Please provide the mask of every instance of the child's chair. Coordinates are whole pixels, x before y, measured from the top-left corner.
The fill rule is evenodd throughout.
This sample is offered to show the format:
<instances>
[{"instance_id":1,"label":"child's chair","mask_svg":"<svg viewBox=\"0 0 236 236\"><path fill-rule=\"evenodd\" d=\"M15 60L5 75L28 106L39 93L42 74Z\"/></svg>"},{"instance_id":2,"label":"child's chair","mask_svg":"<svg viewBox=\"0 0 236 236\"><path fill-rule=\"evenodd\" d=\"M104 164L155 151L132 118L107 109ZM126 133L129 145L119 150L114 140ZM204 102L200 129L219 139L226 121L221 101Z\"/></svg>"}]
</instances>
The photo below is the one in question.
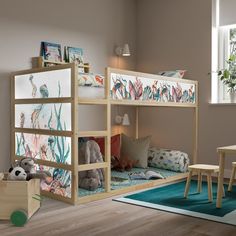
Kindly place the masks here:
<instances>
[{"instance_id":1,"label":"child's chair","mask_svg":"<svg viewBox=\"0 0 236 236\"><path fill-rule=\"evenodd\" d=\"M232 171L230 180L228 188L228 191L232 191L232 187L236 172L236 162L232 162Z\"/></svg>"}]
</instances>

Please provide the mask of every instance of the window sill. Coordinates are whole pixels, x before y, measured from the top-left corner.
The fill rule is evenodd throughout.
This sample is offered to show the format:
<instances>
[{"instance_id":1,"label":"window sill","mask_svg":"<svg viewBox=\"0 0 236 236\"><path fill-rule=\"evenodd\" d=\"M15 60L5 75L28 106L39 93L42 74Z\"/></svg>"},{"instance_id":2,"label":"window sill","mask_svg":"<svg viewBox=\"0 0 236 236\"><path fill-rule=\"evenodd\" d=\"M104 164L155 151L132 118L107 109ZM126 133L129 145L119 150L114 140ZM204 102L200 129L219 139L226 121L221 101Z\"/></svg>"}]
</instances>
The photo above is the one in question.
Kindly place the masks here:
<instances>
[{"instance_id":1,"label":"window sill","mask_svg":"<svg viewBox=\"0 0 236 236\"><path fill-rule=\"evenodd\" d=\"M236 103L226 102L222 102L214 103L210 102L209 105L214 106L236 106Z\"/></svg>"}]
</instances>

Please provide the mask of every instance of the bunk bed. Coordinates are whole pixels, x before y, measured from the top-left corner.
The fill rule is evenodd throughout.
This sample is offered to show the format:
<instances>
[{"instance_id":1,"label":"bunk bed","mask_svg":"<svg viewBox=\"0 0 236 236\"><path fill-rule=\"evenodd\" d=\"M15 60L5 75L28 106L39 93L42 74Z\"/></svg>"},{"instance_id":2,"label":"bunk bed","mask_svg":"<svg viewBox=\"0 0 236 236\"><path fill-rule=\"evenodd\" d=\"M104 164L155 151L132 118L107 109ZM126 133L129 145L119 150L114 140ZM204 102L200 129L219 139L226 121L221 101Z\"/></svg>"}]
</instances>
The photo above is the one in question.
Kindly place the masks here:
<instances>
[{"instance_id":1,"label":"bunk bed","mask_svg":"<svg viewBox=\"0 0 236 236\"><path fill-rule=\"evenodd\" d=\"M112 134L111 121L111 105L136 106L135 137L139 138L139 107L142 106L184 108L192 109L194 113L193 128L193 145L192 162L196 164L197 152L198 122L198 85L197 81L173 78L112 68L106 68L104 86L99 87L99 97L93 90L94 97L87 96L88 92L85 92L86 96L80 97L80 91L78 87L78 72L75 64L63 64L57 66L37 68L14 73L12 76L11 93L11 161L13 162L23 157L33 157L39 170L48 170L52 175L52 179L41 182L41 190L44 195L52 198L73 204L83 203L127 192L154 186L181 179L186 177L187 173L176 173L166 170L164 171L165 179L148 181L133 181L132 184L115 186L111 182L111 176L119 177L120 173L111 170L111 138ZM101 105L106 107L106 130L92 131L82 131L78 130L79 116L79 105ZM105 143L104 161L99 163L83 164L79 162L78 138L95 137L104 137ZM97 169L104 169L104 186L93 191L88 191L78 188L79 184L78 173ZM135 91L135 86L141 83L139 92ZM178 95L178 90L182 90L182 96Z\"/></svg>"}]
</instances>

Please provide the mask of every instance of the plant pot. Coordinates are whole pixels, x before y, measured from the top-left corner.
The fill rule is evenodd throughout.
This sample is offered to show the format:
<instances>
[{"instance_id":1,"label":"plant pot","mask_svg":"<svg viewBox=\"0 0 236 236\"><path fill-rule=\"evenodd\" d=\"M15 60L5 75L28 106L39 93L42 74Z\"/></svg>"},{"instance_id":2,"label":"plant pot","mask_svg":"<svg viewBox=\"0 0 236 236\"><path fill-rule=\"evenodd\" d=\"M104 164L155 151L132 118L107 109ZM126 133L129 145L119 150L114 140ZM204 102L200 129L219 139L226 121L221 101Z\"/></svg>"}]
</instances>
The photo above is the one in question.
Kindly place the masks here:
<instances>
[{"instance_id":1,"label":"plant pot","mask_svg":"<svg viewBox=\"0 0 236 236\"><path fill-rule=\"evenodd\" d=\"M232 103L236 103L236 91L229 91L230 101Z\"/></svg>"}]
</instances>

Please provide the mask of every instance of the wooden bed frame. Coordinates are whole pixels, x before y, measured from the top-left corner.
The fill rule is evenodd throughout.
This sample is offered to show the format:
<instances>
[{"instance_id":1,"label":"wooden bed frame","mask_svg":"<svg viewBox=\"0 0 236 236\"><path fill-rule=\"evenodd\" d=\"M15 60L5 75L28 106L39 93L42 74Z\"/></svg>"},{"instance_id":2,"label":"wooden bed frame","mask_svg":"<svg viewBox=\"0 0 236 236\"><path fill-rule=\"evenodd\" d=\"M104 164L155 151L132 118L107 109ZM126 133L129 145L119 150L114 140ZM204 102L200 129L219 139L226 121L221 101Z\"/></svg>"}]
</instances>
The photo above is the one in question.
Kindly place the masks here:
<instances>
[{"instance_id":1,"label":"wooden bed frame","mask_svg":"<svg viewBox=\"0 0 236 236\"><path fill-rule=\"evenodd\" d=\"M23 133L38 134L62 136L71 137L71 164L58 163L39 159L35 160L37 164L71 171L71 198L65 197L42 190L42 194L48 197L66 202L72 204L78 204L92 201L116 195L149 187L160 185L164 183L172 182L187 177L187 173L181 173L175 176L160 180L154 180L147 183L132 186L117 190L111 190L111 184L110 151L111 145L110 141L111 133L111 106L115 105L136 106L136 116L135 135L137 139L139 136L139 107L142 106L153 106L151 107L161 106L177 108L188 108L192 109L194 113L193 126L193 158L192 162L196 163L197 158L198 136L198 81L165 77L149 74L111 68L106 68L105 99L84 99L78 97L78 93L77 68L75 64L65 64L48 67L43 67L43 63L40 61L41 68L37 68L18 72L12 74L11 87L11 160L12 164L16 160L23 157L15 155L15 132ZM110 81L111 73L115 73L125 75L138 76L158 80L160 79L170 81L193 84L195 87L195 103L189 103L165 102L130 100L114 100L110 98ZM60 70L68 68L71 70L71 97L49 98L15 99L15 76L40 72ZM43 129L17 128L15 126L15 104L42 104L46 103L71 103L71 131L55 131ZM78 131L78 104L90 105L102 105L106 106L106 130L98 131ZM78 160L78 137L92 137L105 137L105 159L103 163L98 163L79 165ZM78 197L78 172L88 170L97 169L100 168L104 168L105 172L105 192L82 197Z\"/></svg>"}]
</instances>

